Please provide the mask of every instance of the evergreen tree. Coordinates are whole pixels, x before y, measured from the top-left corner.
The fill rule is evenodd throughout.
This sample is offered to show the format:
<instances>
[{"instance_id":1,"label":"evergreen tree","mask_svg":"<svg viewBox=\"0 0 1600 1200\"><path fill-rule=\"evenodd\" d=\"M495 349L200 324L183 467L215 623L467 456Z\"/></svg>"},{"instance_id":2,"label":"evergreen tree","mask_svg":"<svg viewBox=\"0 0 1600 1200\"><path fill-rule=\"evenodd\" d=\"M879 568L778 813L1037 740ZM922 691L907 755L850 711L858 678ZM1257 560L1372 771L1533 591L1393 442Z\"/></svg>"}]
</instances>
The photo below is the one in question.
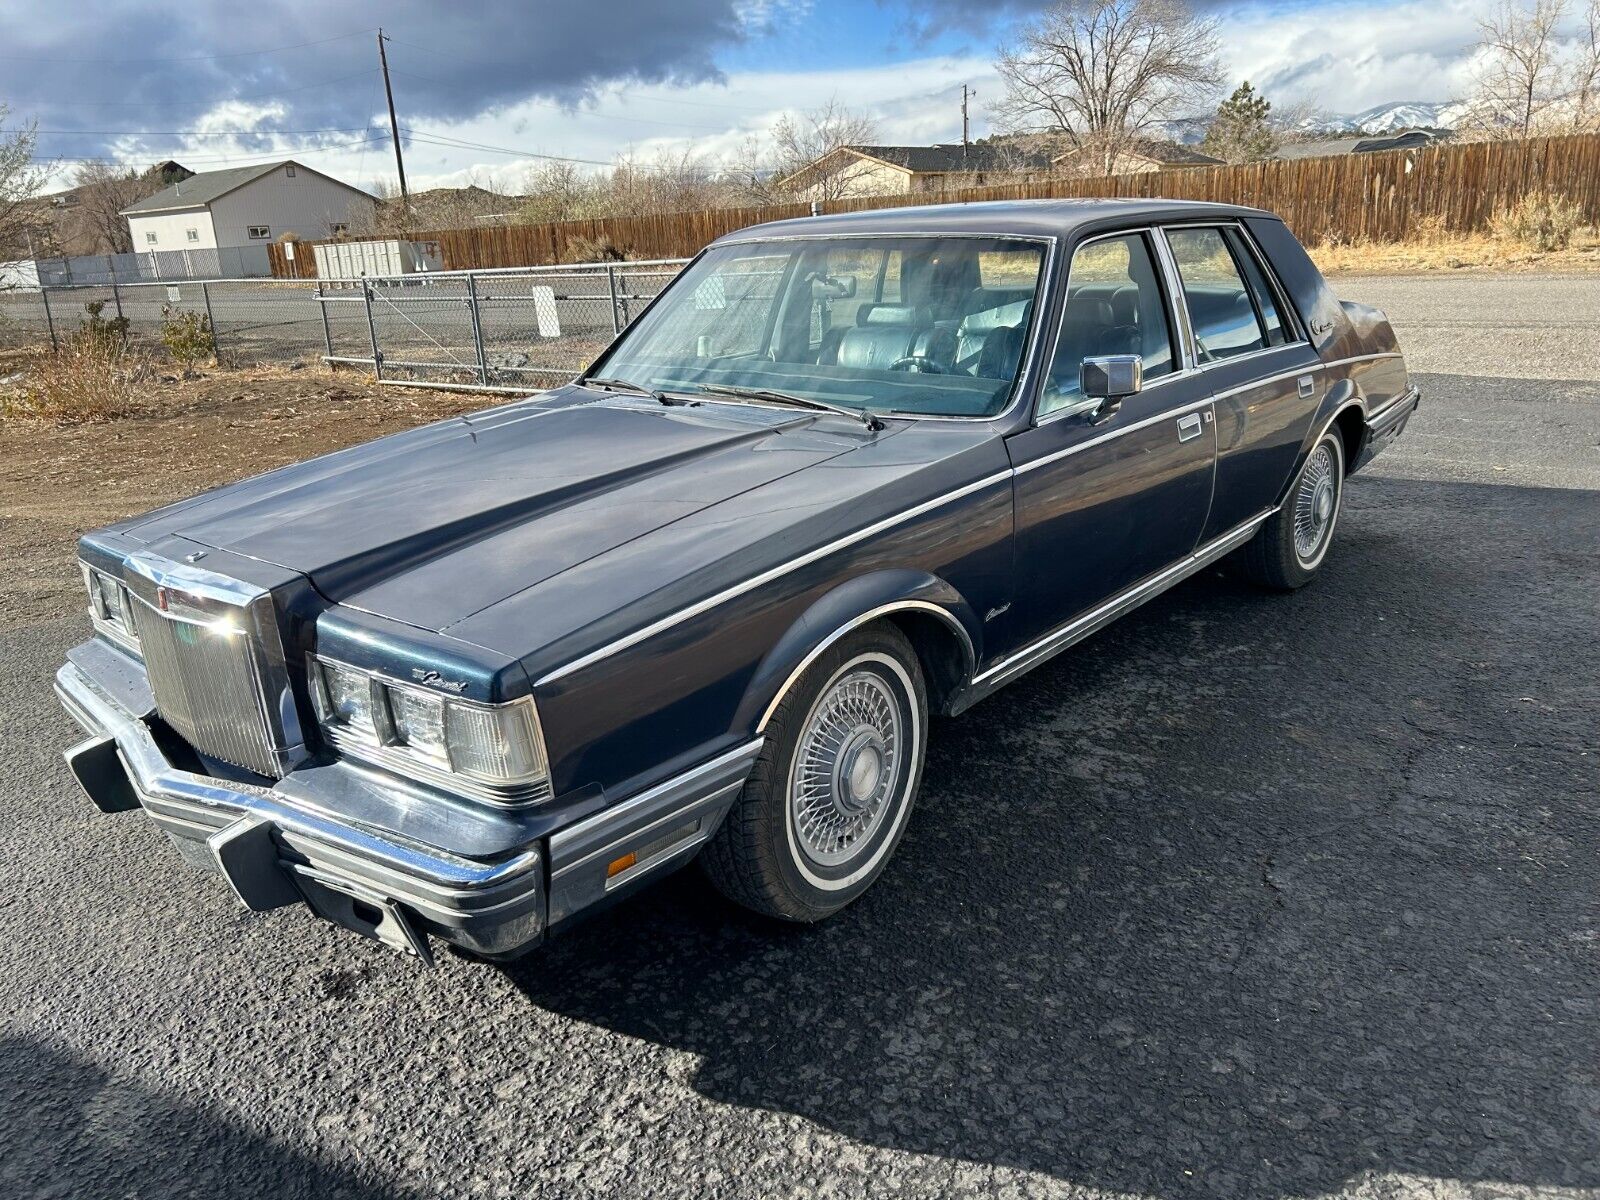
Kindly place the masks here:
<instances>
[{"instance_id":1,"label":"evergreen tree","mask_svg":"<svg viewBox=\"0 0 1600 1200\"><path fill-rule=\"evenodd\" d=\"M1204 152L1231 164L1258 161L1271 157L1277 149L1278 140L1268 121L1272 105L1247 82L1240 85L1219 107L1199 148Z\"/></svg>"}]
</instances>

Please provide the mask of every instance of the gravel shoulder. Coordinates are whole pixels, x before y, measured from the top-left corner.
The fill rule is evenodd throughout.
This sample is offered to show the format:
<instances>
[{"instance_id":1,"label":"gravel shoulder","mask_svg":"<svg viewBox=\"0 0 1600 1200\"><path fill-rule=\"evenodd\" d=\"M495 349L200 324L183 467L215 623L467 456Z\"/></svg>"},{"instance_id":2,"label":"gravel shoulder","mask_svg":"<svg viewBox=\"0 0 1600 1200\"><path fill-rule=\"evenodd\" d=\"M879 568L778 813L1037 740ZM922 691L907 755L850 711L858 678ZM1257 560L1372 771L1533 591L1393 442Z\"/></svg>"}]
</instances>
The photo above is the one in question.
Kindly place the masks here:
<instances>
[{"instance_id":1,"label":"gravel shoulder","mask_svg":"<svg viewBox=\"0 0 1600 1200\"><path fill-rule=\"evenodd\" d=\"M1341 297L1375 305L1389 313L1413 371L1506 379L1531 379L1600 382L1600 275L1593 274L1484 276L1445 274L1409 276L1343 276L1332 282Z\"/></svg>"}]
</instances>

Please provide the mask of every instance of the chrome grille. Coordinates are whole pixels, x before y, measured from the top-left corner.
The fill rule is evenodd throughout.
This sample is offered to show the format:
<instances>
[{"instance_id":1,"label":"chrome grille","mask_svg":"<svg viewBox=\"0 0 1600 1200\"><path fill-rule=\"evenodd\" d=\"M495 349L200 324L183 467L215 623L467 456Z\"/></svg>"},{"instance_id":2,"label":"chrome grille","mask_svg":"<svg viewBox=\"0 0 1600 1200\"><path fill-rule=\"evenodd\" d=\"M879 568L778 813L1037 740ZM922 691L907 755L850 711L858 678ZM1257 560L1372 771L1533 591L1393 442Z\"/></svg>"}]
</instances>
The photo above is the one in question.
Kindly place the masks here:
<instances>
[{"instance_id":1,"label":"chrome grille","mask_svg":"<svg viewBox=\"0 0 1600 1200\"><path fill-rule=\"evenodd\" d=\"M208 623L163 614L139 596L135 604L135 621L156 706L161 717L200 752L266 776L280 775L279 754L266 718L256 656L248 631L224 618Z\"/></svg>"}]
</instances>

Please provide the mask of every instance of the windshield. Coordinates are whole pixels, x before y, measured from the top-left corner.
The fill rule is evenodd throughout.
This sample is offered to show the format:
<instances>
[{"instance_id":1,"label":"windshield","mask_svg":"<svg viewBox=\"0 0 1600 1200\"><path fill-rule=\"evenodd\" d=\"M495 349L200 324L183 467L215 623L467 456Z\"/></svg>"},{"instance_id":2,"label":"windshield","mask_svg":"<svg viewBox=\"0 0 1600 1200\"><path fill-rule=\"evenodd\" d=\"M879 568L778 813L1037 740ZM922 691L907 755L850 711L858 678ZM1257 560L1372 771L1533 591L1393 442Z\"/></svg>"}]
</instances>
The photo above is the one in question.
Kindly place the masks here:
<instances>
[{"instance_id":1,"label":"windshield","mask_svg":"<svg viewBox=\"0 0 1600 1200\"><path fill-rule=\"evenodd\" d=\"M1019 370L1045 258L1039 243L997 238L864 237L758 242L714 247L690 266L642 319L622 335L592 374L664 393L692 394L706 388L775 393L875 413L967 417L991 416L1006 408Z\"/></svg>"}]
</instances>

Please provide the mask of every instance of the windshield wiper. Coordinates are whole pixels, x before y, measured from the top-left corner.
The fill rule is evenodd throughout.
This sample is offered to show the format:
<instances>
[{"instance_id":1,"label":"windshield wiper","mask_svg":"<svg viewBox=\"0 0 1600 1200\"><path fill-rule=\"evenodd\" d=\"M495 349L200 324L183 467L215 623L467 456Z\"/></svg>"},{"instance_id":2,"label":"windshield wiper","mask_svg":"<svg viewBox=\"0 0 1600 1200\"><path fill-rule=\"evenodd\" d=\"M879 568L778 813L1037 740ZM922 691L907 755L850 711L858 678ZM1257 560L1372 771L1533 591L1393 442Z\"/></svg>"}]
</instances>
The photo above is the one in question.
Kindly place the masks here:
<instances>
[{"instance_id":1,"label":"windshield wiper","mask_svg":"<svg viewBox=\"0 0 1600 1200\"><path fill-rule=\"evenodd\" d=\"M647 397L655 400L662 405L682 405L690 402L677 397L670 396L659 390L642 386L625 379L606 377L588 377L576 381L581 386L590 387L605 391Z\"/></svg>"},{"instance_id":2,"label":"windshield wiper","mask_svg":"<svg viewBox=\"0 0 1600 1200\"><path fill-rule=\"evenodd\" d=\"M883 428L883 423L866 409L834 404L778 390L761 388L746 388L716 384L699 384L697 390L708 394L721 395L838 414L860 422L868 429L875 431Z\"/></svg>"}]
</instances>

